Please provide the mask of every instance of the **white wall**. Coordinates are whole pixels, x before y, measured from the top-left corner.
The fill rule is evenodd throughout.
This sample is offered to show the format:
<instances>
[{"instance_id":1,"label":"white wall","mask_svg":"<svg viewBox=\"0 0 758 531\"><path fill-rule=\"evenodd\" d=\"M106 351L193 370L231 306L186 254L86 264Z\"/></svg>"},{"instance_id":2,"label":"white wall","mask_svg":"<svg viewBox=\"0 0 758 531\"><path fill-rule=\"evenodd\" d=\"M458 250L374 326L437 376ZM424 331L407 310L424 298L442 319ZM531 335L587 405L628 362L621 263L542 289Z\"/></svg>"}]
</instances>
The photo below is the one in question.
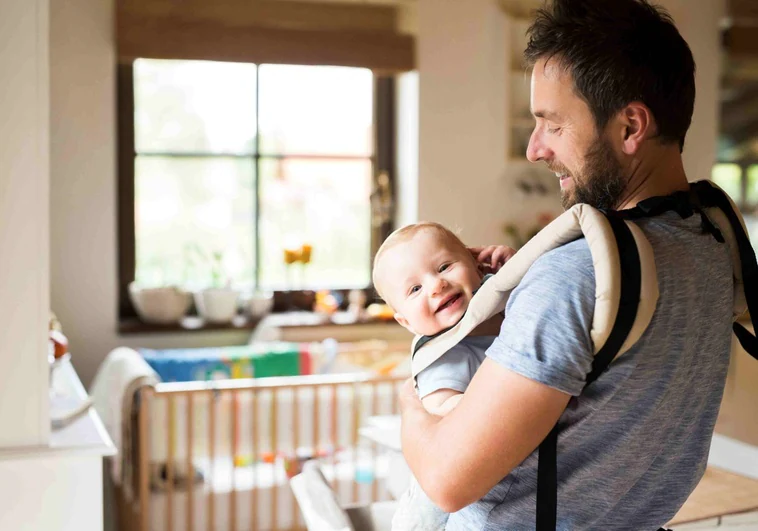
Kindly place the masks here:
<instances>
[{"instance_id":1,"label":"white wall","mask_svg":"<svg viewBox=\"0 0 758 531\"><path fill-rule=\"evenodd\" d=\"M52 241L52 302L71 341L74 363L86 385L107 352L118 345L165 347L244 343L247 333L233 333L119 337L116 332L117 322L115 98L115 62L112 29L113 6L103 0L71 0L53 3L51 25ZM407 201L401 205L402 220L433 219L458 229L469 244L503 242L502 223L535 215L546 207L547 201L533 201L514 190L514 182L524 169L505 163L508 25L494 0L419 0L418 11L411 20L418 32L419 94L417 134L411 124L406 130L411 144L417 136L419 146L418 161L406 155L399 192ZM697 113L687 145L687 166L691 176L704 177L715 152L718 65L712 61L717 54L718 10L724 0L707 0L695 10L686 11L687 0L667 0L678 4L674 13L685 36L690 38L699 68ZM412 107L399 100L399 116ZM416 82L412 75L400 84L410 88Z\"/></svg>"},{"instance_id":2,"label":"white wall","mask_svg":"<svg viewBox=\"0 0 758 531\"><path fill-rule=\"evenodd\" d=\"M52 307L60 319L69 338L73 361L83 382L88 386L104 356L114 347L120 345L166 348L177 346L204 346L214 344L241 344L248 338L245 332L175 334L118 337L117 329L116 148L115 51L113 29L114 3L101 0L70 0L52 3L50 27L51 53L51 190L52 196L51 217Z\"/></svg>"},{"instance_id":3,"label":"white wall","mask_svg":"<svg viewBox=\"0 0 758 531\"><path fill-rule=\"evenodd\" d=\"M681 33L690 46L696 62L696 100L692 126L687 136L683 156L688 179L692 181L710 178L711 169L716 160L719 119L719 93L724 59L721 50L720 22L726 14L726 0L698 0L696 10L691 0L657 0L657 3L668 9Z\"/></svg>"},{"instance_id":4,"label":"white wall","mask_svg":"<svg viewBox=\"0 0 758 531\"><path fill-rule=\"evenodd\" d=\"M419 0L417 53L419 73L419 173L418 177L419 219L438 221L457 231L464 241L471 244L502 241L500 228L509 202L504 197L506 96L505 91L507 59L505 17L494 0L469 0L462 2L431 0Z\"/></svg>"},{"instance_id":5,"label":"white wall","mask_svg":"<svg viewBox=\"0 0 758 531\"><path fill-rule=\"evenodd\" d=\"M49 226L48 29L48 0L3 0L0 4L0 147L0 376L0 447L43 445L47 443L49 434L47 346L47 331L49 300Z\"/></svg>"}]
</instances>

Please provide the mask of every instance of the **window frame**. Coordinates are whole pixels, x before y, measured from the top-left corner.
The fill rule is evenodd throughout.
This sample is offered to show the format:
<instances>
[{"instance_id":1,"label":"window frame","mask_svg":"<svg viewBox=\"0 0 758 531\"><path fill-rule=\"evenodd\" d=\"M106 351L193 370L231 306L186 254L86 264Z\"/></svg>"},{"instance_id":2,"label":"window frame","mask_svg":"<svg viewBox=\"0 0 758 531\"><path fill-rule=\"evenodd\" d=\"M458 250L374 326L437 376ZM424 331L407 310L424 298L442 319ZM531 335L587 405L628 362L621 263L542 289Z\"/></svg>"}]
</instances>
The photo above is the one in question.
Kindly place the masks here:
<instances>
[{"instance_id":1,"label":"window frame","mask_svg":"<svg viewBox=\"0 0 758 531\"><path fill-rule=\"evenodd\" d=\"M134 101L134 77L133 62L117 64L117 199L118 293L118 314L120 322L136 319L137 314L129 296L128 285L135 280L136 270L135 188L135 163L137 155L135 146ZM391 76L384 76L374 73L374 89L373 108L374 140L373 154L370 158L372 165L372 188L376 186L378 174L385 173L389 176L391 200L395 202L395 109L395 79ZM393 229L393 222L390 220L382 224L369 226L371 246L370 261L380 245ZM303 309L309 308L311 291L294 290L289 292L275 291L275 300L286 301L286 306L291 306L293 301L301 301ZM261 159L272 158L269 154L261 155L256 148L256 153L248 156L255 159L257 168ZM256 225L259 214L259 197L256 193ZM255 238L256 256L260 256L259 240ZM369 285L365 287L372 299L373 286ZM373 202L371 219L375 216ZM340 156L328 156L334 160ZM365 157L349 157L357 159L365 159ZM275 311L280 307L275 303Z\"/></svg>"}]
</instances>

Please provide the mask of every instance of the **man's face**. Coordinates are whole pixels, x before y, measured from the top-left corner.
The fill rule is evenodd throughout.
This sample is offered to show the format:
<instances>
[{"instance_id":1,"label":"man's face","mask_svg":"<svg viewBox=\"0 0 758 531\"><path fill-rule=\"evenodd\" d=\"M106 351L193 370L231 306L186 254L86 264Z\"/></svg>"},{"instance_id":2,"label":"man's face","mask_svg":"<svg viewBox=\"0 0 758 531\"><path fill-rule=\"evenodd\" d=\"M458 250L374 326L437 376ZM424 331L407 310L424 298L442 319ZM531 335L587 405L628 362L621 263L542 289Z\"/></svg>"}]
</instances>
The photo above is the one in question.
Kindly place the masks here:
<instances>
[{"instance_id":1,"label":"man's face","mask_svg":"<svg viewBox=\"0 0 758 531\"><path fill-rule=\"evenodd\" d=\"M531 162L544 161L560 180L563 208L568 208L577 203L586 203L598 208L612 209L617 207L626 183L626 176L610 141L606 135L597 133L594 119L587 103L574 93L571 75L562 68L558 60L554 58L549 63L542 59L535 64L531 80L531 104L536 123L527 151L527 157Z\"/></svg>"}]
</instances>

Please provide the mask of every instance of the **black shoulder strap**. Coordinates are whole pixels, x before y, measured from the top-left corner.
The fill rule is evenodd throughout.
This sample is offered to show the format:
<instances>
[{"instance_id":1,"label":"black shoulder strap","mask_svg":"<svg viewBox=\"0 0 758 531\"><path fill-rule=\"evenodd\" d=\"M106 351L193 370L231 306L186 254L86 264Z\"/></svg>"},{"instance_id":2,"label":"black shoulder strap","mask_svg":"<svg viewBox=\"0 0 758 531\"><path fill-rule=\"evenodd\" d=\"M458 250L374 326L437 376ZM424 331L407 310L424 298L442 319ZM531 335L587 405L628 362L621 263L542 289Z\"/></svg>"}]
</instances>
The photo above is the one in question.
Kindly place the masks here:
<instances>
[{"instance_id":1,"label":"black shoulder strap","mask_svg":"<svg viewBox=\"0 0 758 531\"><path fill-rule=\"evenodd\" d=\"M621 288L619 309L611 332L604 345L594 357L592 369L586 380L585 388L595 381L610 364L618 353L630 332L637 314L641 285L641 263L636 243L630 229L622 219L612 213L605 213L617 242L620 262ZM536 531L555 531L557 522L557 440L559 429L557 424L539 447L536 527Z\"/></svg>"},{"instance_id":2,"label":"black shoulder strap","mask_svg":"<svg viewBox=\"0 0 758 531\"><path fill-rule=\"evenodd\" d=\"M702 207L715 207L720 209L725 215L734 233L741 265L742 279L744 286L744 291L751 323L755 324L754 320L758 313L758 264L756 260L755 252L743 227L727 196L723 191L706 181L701 181L692 185L692 193ZM755 335L750 333L743 325L736 322L733 325L733 329L742 346L753 358L758 359L758 340Z\"/></svg>"}]
</instances>

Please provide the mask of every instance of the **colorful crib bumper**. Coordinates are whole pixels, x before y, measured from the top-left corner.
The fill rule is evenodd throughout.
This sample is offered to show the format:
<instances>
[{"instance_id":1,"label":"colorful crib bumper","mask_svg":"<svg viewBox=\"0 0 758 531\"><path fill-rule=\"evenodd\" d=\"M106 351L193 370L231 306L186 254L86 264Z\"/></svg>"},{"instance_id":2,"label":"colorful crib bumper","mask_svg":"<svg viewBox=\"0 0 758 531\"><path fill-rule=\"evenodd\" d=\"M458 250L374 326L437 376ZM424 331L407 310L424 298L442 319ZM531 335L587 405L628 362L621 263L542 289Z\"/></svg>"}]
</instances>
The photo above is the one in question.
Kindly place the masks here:
<instances>
[{"instance_id":1,"label":"colorful crib bumper","mask_svg":"<svg viewBox=\"0 0 758 531\"><path fill-rule=\"evenodd\" d=\"M283 342L257 342L250 345L206 348L172 349L139 349L139 352L164 382L203 381L209 380L304 375L313 373L312 357L307 345Z\"/></svg>"}]
</instances>

